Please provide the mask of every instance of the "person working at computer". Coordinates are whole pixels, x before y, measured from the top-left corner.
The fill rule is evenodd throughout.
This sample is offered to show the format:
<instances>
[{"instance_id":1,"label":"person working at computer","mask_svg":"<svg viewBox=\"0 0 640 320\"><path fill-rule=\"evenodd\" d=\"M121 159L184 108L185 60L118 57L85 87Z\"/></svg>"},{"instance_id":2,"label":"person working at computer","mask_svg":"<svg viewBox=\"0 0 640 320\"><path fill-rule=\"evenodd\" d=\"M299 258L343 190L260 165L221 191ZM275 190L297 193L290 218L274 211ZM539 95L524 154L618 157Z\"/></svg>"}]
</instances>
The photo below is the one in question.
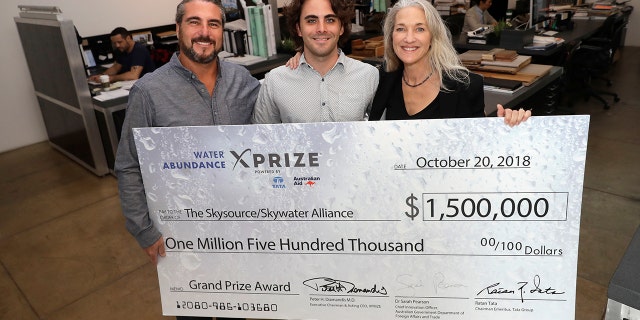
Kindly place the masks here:
<instances>
[{"instance_id":1,"label":"person working at computer","mask_svg":"<svg viewBox=\"0 0 640 320\"><path fill-rule=\"evenodd\" d=\"M466 13L462 30L464 33L475 30L481 27L486 27L493 26L497 25L497 22L491 15L487 10L492 4L492 0L478 0L477 4L470 8Z\"/></svg>"},{"instance_id":2,"label":"person working at computer","mask_svg":"<svg viewBox=\"0 0 640 320\"><path fill-rule=\"evenodd\" d=\"M118 27L113 30L110 35L111 43L115 50L115 60L112 66L100 74L91 76L88 80L92 81L99 82L100 75L109 75L109 82L129 80L136 80L140 78L145 74L155 70L155 65L148 50L145 45L134 41L130 32L126 29L122 27Z\"/></svg>"},{"instance_id":3,"label":"person working at computer","mask_svg":"<svg viewBox=\"0 0 640 320\"><path fill-rule=\"evenodd\" d=\"M288 26L297 44L303 47L304 52L300 58L299 67L292 70L284 66L278 67L267 74L260 90L252 119L252 123L299 123L357 121L364 120L371 105L378 82L379 72L375 67L346 56L338 46L349 38L351 22L354 12L353 2L346 0L293 0L284 10Z\"/></svg>"}]
</instances>

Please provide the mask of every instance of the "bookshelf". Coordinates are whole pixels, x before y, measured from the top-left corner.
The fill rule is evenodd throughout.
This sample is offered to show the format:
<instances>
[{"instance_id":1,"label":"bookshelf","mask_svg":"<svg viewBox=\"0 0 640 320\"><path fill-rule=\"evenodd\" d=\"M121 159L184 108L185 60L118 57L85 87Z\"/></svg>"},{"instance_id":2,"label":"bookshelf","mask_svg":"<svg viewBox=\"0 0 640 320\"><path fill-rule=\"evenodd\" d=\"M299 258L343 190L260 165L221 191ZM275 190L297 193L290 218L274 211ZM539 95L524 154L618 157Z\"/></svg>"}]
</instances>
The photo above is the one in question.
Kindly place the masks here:
<instances>
[{"instance_id":1,"label":"bookshelf","mask_svg":"<svg viewBox=\"0 0 640 320\"><path fill-rule=\"evenodd\" d=\"M225 26L224 37L224 50L236 57L243 57L246 55L261 57L265 59L276 55L281 38L279 21L277 9L278 4L276 0L229 0L223 2L228 20ZM229 15L229 12L233 12L233 16Z\"/></svg>"}]
</instances>

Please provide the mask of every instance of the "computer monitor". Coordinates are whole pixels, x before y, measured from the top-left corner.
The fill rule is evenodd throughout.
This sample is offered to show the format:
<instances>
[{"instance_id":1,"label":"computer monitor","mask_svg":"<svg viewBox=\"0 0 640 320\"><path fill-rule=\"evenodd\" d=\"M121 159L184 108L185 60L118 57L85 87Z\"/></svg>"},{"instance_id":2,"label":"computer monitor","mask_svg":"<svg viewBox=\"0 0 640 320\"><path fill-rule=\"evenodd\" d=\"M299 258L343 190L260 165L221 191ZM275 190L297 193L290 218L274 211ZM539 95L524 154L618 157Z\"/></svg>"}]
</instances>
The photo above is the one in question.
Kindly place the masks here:
<instances>
[{"instance_id":1,"label":"computer monitor","mask_svg":"<svg viewBox=\"0 0 640 320\"><path fill-rule=\"evenodd\" d=\"M549 19L548 14L548 9L552 0L530 0L530 14L529 27L532 28L537 24L544 21Z\"/></svg>"},{"instance_id":2,"label":"computer monitor","mask_svg":"<svg viewBox=\"0 0 640 320\"><path fill-rule=\"evenodd\" d=\"M81 50L83 54L83 58L84 62L86 68L91 68L96 67L96 64L94 56L92 50L89 48L85 48L84 50L81 46Z\"/></svg>"}]
</instances>

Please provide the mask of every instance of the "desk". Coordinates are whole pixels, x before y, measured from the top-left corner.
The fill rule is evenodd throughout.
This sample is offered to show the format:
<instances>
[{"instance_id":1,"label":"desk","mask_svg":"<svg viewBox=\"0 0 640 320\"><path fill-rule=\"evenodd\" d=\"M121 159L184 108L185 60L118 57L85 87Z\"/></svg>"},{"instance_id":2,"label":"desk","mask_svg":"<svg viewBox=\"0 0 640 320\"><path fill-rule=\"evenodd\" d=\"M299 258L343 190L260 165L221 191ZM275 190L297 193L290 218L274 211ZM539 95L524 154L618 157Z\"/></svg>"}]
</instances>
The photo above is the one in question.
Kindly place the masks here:
<instances>
[{"instance_id":1,"label":"desk","mask_svg":"<svg viewBox=\"0 0 640 320\"><path fill-rule=\"evenodd\" d=\"M292 56L288 54L277 54L273 56L266 59L268 60L258 62L254 64L245 67L249 70L252 75L258 79L264 78L264 74L277 67L285 64Z\"/></svg>"},{"instance_id":2,"label":"desk","mask_svg":"<svg viewBox=\"0 0 640 320\"><path fill-rule=\"evenodd\" d=\"M512 108L539 92L552 82L557 79L562 75L563 67L553 66L548 74L542 77L528 86L519 89L512 93L504 93L486 90L484 91L485 113L488 115L494 114L497 109L497 104L501 104L506 108ZM530 106L535 108L537 106Z\"/></svg>"},{"instance_id":3,"label":"desk","mask_svg":"<svg viewBox=\"0 0 640 320\"><path fill-rule=\"evenodd\" d=\"M607 293L608 299L607 308L605 316L605 320L635 319L640 319L640 277L638 277L638 270L640 270L640 228L637 230L615 272L609 284Z\"/></svg>"},{"instance_id":4,"label":"desk","mask_svg":"<svg viewBox=\"0 0 640 320\"><path fill-rule=\"evenodd\" d=\"M109 171L113 174L114 165L117 148L121 134L123 122L125 117L128 98L128 96L124 96L115 99L103 101L99 101L93 98L93 106L101 137L103 147Z\"/></svg>"},{"instance_id":5,"label":"desk","mask_svg":"<svg viewBox=\"0 0 640 320\"><path fill-rule=\"evenodd\" d=\"M603 20L572 20L574 24L573 30L566 30L558 33L554 36L565 39L564 43L548 50L530 50L522 48L515 51L519 54L532 56L534 60L533 63L540 63L540 61L535 61L536 58L541 59L548 58L556 55L556 54L565 52L567 46L571 46L580 41L587 38L595 33L599 27L603 24ZM453 38L453 45L459 52L470 50L490 50L499 47L499 45L493 45L471 44L467 43L467 36L464 32L458 36Z\"/></svg>"}]
</instances>

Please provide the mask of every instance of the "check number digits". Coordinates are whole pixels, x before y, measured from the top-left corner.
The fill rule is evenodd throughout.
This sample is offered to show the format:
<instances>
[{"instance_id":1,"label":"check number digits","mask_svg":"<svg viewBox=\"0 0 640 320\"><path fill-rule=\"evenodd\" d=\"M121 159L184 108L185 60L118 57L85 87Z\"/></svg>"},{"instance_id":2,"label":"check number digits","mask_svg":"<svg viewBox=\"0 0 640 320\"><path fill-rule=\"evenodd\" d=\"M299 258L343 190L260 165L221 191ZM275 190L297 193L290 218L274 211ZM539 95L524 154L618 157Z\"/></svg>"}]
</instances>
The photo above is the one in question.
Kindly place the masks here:
<instances>
[{"instance_id":1,"label":"check number digits","mask_svg":"<svg viewBox=\"0 0 640 320\"><path fill-rule=\"evenodd\" d=\"M484 220L502 221L506 220L517 221L531 220L560 221L566 220L568 193L558 192L518 192L514 193L480 193L458 194L436 194L424 193L422 209L424 213L423 220L455 221ZM420 210L417 204L418 198L412 193L405 201L410 209L404 213L413 220L419 216Z\"/></svg>"},{"instance_id":2,"label":"check number digits","mask_svg":"<svg viewBox=\"0 0 640 320\"><path fill-rule=\"evenodd\" d=\"M199 309L206 310L210 309L226 311L247 311L270 312L274 312L278 311L278 305L271 303L258 303L236 302L218 302L196 301L177 301L177 309L201 310Z\"/></svg>"}]
</instances>

